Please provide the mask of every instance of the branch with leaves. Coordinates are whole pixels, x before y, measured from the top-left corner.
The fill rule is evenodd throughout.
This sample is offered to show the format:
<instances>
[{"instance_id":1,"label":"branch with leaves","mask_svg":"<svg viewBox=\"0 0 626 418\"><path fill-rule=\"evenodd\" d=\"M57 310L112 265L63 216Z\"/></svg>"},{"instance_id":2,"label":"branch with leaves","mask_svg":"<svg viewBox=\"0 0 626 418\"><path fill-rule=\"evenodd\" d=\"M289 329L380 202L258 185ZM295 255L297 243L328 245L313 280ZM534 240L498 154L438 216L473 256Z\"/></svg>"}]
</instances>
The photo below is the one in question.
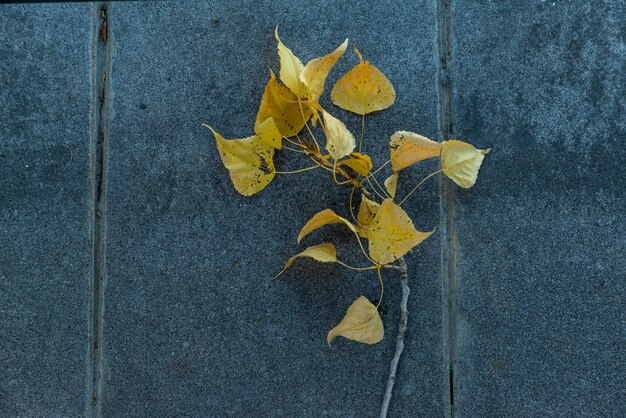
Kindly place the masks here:
<instances>
[{"instance_id":1,"label":"branch with leaves","mask_svg":"<svg viewBox=\"0 0 626 418\"><path fill-rule=\"evenodd\" d=\"M418 231L402 205L427 179L443 173L461 187L468 188L475 184L480 166L489 150L480 150L467 143L456 140L437 142L412 132L398 131L390 137L390 159L375 169L370 157L362 151L366 115L389 107L395 102L396 94L391 82L377 67L366 61L355 47L360 62L334 84L330 96L333 103L341 108L361 116L361 131L358 143L345 124L322 107L319 103L328 74L347 49L348 39L330 54L313 59L304 65L280 39L277 26L275 33L280 63L280 83L272 70L265 88L254 126L254 135L245 138L227 140L209 126L215 137L217 148L236 190L246 197L259 192L269 185L276 175L295 174L317 169L327 170L337 185L351 186L349 198L350 221L329 208L316 213L302 228L297 238L298 244L313 231L330 224L343 224L353 233L364 258L365 266L350 266L339 259L333 243L323 243L309 247L288 259L277 278L299 258L306 257L325 263L332 262L356 271L375 270L380 284L380 296L376 305L362 295L348 308L344 318L326 334L328 345L338 336L362 343L374 344L383 340L384 330L378 309L384 296L382 269L388 268L402 270L403 280L409 280L403 256L432 235L435 230L424 232ZM401 171L430 158L440 158L440 169L428 175L396 204L396 191ZM406 330L408 286L403 281L403 303L397 350L393 360L381 416L386 414ZM293 171L277 171L272 160L277 150L292 152L311 164ZM393 171L382 183L375 177L389 165ZM361 195L358 213L354 215L353 202L355 190ZM323 150L317 138L324 138ZM362 240L367 240L367 249Z\"/></svg>"}]
</instances>

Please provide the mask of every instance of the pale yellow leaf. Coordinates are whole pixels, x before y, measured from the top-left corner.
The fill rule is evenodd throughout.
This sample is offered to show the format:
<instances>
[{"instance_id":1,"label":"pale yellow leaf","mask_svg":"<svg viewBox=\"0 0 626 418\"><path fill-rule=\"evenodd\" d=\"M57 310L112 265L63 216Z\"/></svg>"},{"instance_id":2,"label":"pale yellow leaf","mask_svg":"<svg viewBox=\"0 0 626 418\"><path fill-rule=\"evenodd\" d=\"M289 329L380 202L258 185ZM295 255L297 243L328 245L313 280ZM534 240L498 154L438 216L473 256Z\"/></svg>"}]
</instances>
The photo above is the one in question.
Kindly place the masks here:
<instances>
[{"instance_id":1,"label":"pale yellow leaf","mask_svg":"<svg viewBox=\"0 0 626 418\"><path fill-rule=\"evenodd\" d=\"M346 127L345 124L325 111L323 111L324 124L326 139L326 148L335 161L336 161L352 153L356 145L356 142L354 137Z\"/></svg>"},{"instance_id":2,"label":"pale yellow leaf","mask_svg":"<svg viewBox=\"0 0 626 418\"><path fill-rule=\"evenodd\" d=\"M380 206L380 204L369 199L366 196L362 195L361 201L357 215L358 231L360 237L367 238L368 236L367 230L375 216Z\"/></svg>"},{"instance_id":3,"label":"pale yellow leaf","mask_svg":"<svg viewBox=\"0 0 626 418\"><path fill-rule=\"evenodd\" d=\"M384 181L384 186L388 193L391 198L395 198L397 187L398 173L394 173Z\"/></svg>"},{"instance_id":4,"label":"pale yellow leaf","mask_svg":"<svg viewBox=\"0 0 626 418\"><path fill-rule=\"evenodd\" d=\"M430 236L435 231L427 232L421 232L417 231L407 213L390 199L385 199L379 207L373 220L367 229L368 235L370 257L375 261L383 265L388 264L403 256L407 253L414 247Z\"/></svg>"},{"instance_id":5,"label":"pale yellow leaf","mask_svg":"<svg viewBox=\"0 0 626 418\"><path fill-rule=\"evenodd\" d=\"M438 157L441 153L442 144L431 140L423 136L410 132L404 131L400 131L393 134L390 140L391 164L394 171L399 171L417 162L433 157Z\"/></svg>"},{"instance_id":6,"label":"pale yellow leaf","mask_svg":"<svg viewBox=\"0 0 626 418\"><path fill-rule=\"evenodd\" d=\"M339 166L343 165L347 166L353 170L357 173L363 176L367 176L371 170L373 166L370 158L368 155L359 153L351 153L348 159L342 161L338 164Z\"/></svg>"},{"instance_id":7,"label":"pale yellow leaf","mask_svg":"<svg viewBox=\"0 0 626 418\"><path fill-rule=\"evenodd\" d=\"M309 257L321 262L337 262L336 249L332 243L328 243L321 244L309 247L300 253L289 258L284 267L283 271L290 267L296 258L303 257Z\"/></svg>"},{"instance_id":8,"label":"pale yellow leaf","mask_svg":"<svg viewBox=\"0 0 626 418\"><path fill-rule=\"evenodd\" d=\"M211 128L216 140L217 147L223 163L228 170L232 181L236 190L244 196L250 196L260 191L270 183L276 174L273 162L274 148L262 142L258 136L254 136L242 139L227 140Z\"/></svg>"},{"instance_id":9,"label":"pale yellow leaf","mask_svg":"<svg viewBox=\"0 0 626 418\"><path fill-rule=\"evenodd\" d=\"M300 80L300 75L304 67L302 63L293 53L290 49L283 44L278 35L278 25L275 30L275 37L278 42L278 52L280 63L280 70L279 75L284 84L297 96L301 98L306 97L307 91L306 85Z\"/></svg>"},{"instance_id":10,"label":"pale yellow leaf","mask_svg":"<svg viewBox=\"0 0 626 418\"><path fill-rule=\"evenodd\" d=\"M381 341L384 336L384 327L376 306L371 303L365 296L360 296L348 309L342 321L327 334L327 341L329 346L334 338L341 336L354 341L369 344L375 344Z\"/></svg>"},{"instance_id":11,"label":"pale yellow leaf","mask_svg":"<svg viewBox=\"0 0 626 418\"><path fill-rule=\"evenodd\" d=\"M335 212L330 209L326 209L320 212L319 212L312 217L304 226L300 232L297 239L298 245L303 238L315 230L325 225L339 223L344 223L348 228L354 232L356 232L356 228L351 222L344 218L339 216Z\"/></svg>"},{"instance_id":12,"label":"pale yellow leaf","mask_svg":"<svg viewBox=\"0 0 626 418\"><path fill-rule=\"evenodd\" d=\"M396 95L393 87L391 83L383 73L376 67L368 62L363 60L360 54L355 50L362 61L335 83L331 92L331 98L334 104L346 110L362 115L388 108L394 103Z\"/></svg>"},{"instance_id":13,"label":"pale yellow leaf","mask_svg":"<svg viewBox=\"0 0 626 418\"><path fill-rule=\"evenodd\" d=\"M300 76L301 80L308 88L308 96L309 100L316 102L321 96L324 90L325 81L331 69L346 50L348 43L348 39L346 39L339 47L329 54L322 57L316 58L308 62L302 71Z\"/></svg>"},{"instance_id":14,"label":"pale yellow leaf","mask_svg":"<svg viewBox=\"0 0 626 418\"><path fill-rule=\"evenodd\" d=\"M307 106L302 106L302 112L299 105L297 96L290 91L287 87L280 84L276 79L274 73L270 71L270 79L264 91L255 124L257 128L270 117L273 118L275 124L282 136L291 137L295 135L301 131L311 116L314 110ZM304 113L304 119L301 113Z\"/></svg>"},{"instance_id":15,"label":"pale yellow leaf","mask_svg":"<svg viewBox=\"0 0 626 418\"><path fill-rule=\"evenodd\" d=\"M260 124L255 127L255 132L262 142L273 147L277 149L282 149L282 136L273 118L269 117L264 121Z\"/></svg>"},{"instance_id":16,"label":"pale yellow leaf","mask_svg":"<svg viewBox=\"0 0 626 418\"><path fill-rule=\"evenodd\" d=\"M489 149L483 150L477 149L471 145L461 141L455 140L451 140L443 142L441 156L443 173L460 186L464 188L469 188L474 185L477 179L479 169L486 154L491 150Z\"/></svg>"}]
</instances>

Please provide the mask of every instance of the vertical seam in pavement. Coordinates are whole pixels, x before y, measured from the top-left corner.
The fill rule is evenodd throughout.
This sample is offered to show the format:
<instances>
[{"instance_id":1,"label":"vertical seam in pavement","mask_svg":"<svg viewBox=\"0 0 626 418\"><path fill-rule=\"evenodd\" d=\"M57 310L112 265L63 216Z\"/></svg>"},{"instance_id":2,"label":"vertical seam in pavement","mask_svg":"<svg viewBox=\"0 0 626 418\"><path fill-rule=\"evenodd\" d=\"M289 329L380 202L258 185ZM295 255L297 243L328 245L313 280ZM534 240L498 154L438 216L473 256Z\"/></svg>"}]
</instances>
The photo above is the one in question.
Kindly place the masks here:
<instances>
[{"instance_id":1,"label":"vertical seam in pavement","mask_svg":"<svg viewBox=\"0 0 626 418\"><path fill-rule=\"evenodd\" d=\"M456 185L443 175L440 182L440 209L442 237L442 251L441 255L442 271L442 324L444 359L444 386L448 389L444 395L445 416L454 418L458 416L458 395L459 391L457 362L458 356L457 349L458 321L457 242L456 219ZM437 16L438 74L439 116L439 140L445 140L450 139L454 132L453 119L452 49L452 0L437 0Z\"/></svg>"},{"instance_id":2,"label":"vertical seam in pavement","mask_svg":"<svg viewBox=\"0 0 626 418\"><path fill-rule=\"evenodd\" d=\"M92 11L92 110L90 150L91 171L92 248L89 321L90 359L88 373L86 416L101 417L102 371L102 352L104 301L105 259L106 182L109 120L110 111L109 92L111 61L110 28L110 2L94 3Z\"/></svg>"}]
</instances>

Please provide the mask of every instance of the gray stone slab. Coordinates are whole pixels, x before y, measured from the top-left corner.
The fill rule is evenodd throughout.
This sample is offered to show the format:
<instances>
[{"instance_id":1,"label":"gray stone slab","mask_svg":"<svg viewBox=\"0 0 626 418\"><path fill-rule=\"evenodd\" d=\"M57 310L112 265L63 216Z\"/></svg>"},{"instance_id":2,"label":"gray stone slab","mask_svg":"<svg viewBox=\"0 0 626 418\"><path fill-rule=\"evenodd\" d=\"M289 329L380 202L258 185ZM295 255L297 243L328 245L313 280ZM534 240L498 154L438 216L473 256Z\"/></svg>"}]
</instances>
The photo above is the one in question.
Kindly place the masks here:
<instances>
[{"instance_id":1,"label":"gray stone slab","mask_svg":"<svg viewBox=\"0 0 626 418\"><path fill-rule=\"evenodd\" d=\"M81 416L85 410L89 350L88 329L88 307L90 259L89 161L91 75L90 70L91 5L3 5L0 11L0 168L0 416Z\"/></svg>"},{"instance_id":2,"label":"gray stone slab","mask_svg":"<svg viewBox=\"0 0 626 418\"><path fill-rule=\"evenodd\" d=\"M624 175L626 128L626 37L626 11L624 1L573 2L569 1L454 2L453 24L454 36L455 123L457 136L493 150L486 160L477 186L470 192L458 193L459 280L460 284L459 416L475 417L528 416L626 416L626 336L624 311L626 266L624 259L626 223L624 219L626 182Z\"/></svg>"},{"instance_id":3,"label":"gray stone slab","mask_svg":"<svg viewBox=\"0 0 626 418\"><path fill-rule=\"evenodd\" d=\"M306 220L317 211L331 206L347 216L348 189L336 190L326 172L278 178L261 194L246 199L235 192L217 154L211 134L200 125L208 122L228 138L250 135L269 67L278 68L273 28L280 22L282 39L305 61L332 50L346 37L391 78L398 92L398 103L386 112L367 118L367 150L380 163L387 159L389 135L399 128L435 135L437 126L436 58L433 2L383 2L367 5L356 2L243 2L131 4L114 2L110 14L112 55L112 112L109 153L105 307L103 412L105 416L370 416L378 413L394 348L400 290L397 276L388 273L385 302L386 340L373 347L338 340L329 350L324 337L360 293L376 300L379 291L375 273L354 274L331 265L301 262L271 286L269 279L296 250L295 237ZM440 244L435 237L408 261L412 264L411 328L390 415L394 416L440 416L445 391L441 341ZM422 230L438 225L438 187L435 181L407 206ZM334 238L344 259L359 264L350 235L338 226L310 237L308 244ZM358 61L350 49L331 75L326 87ZM288 156L276 159L282 169L307 165ZM337 111L357 133L361 122L357 117ZM426 174L418 169L404 188Z\"/></svg>"}]
</instances>

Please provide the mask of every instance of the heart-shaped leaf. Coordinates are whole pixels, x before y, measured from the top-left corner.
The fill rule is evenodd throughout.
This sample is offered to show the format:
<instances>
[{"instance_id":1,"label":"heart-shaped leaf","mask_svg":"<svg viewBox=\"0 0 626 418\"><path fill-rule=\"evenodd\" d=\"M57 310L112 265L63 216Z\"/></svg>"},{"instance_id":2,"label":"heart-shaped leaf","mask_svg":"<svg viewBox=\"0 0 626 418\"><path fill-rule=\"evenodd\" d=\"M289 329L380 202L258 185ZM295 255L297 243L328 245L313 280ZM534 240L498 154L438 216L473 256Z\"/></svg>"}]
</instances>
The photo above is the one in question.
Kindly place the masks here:
<instances>
[{"instance_id":1,"label":"heart-shaped leaf","mask_svg":"<svg viewBox=\"0 0 626 418\"><path fill-rule=\"evenodd\" d=\"M434 233L434 230L430 232L423 232L417 231L407 213L390 199L385 199L379 207L373 220L367 229L368 235L370 257L376 262L382 265L388 264L403 256L413 248Z\"/></svg>"},{"instance_id":2,"label":"heart-shaped leaf","mask_svg":"<svg viewBox=\"0 0 626 418\"><path fill-rule=\"evenodd\" d=\"M407 131L398 131L390 138L391 164L394 171L399 171L417 162L430 158L439 156L441 153L442 144L431 140L423 136Z\"/></svg>"},{"instance_id":3,"label":"heart-shaped leaf","mask_svg":"<svg viewBox=\"0 0 626 418\"><path fill-rule=\"evenodd\" d=\"M324 124L326 139L326 148L333 158L336 161L352 153L356 145L356 142L354 137L346 127L345 124L325 111L323 111Z\"/></svg>"},{"instance_id":4,"label":"heart-shaped leaf","mask_svg":"<svg viewBox=\"0 0 626 418\"><path fill-rule=\"evenodd\" d=\"M310 118L313 112L309 106L303 106L302 113L299 105L297 96L288 88L277 81L274 73L270 71L270 79L264 91L255 124L256 129L271 117L282 136L291 137L297 134L304 128L305 124ZM304 119L302 115L304 112Z\"/></svg>"},{"instance_id":5,"label":"heart-shaped leaf","mask_svg":"<svg viewBox=\"0 0 626 418\"><path fill-rule=\"evenodd\" d=\"M342 321L327 334L327 341L329 346L334 338L341 336L351 340L367 344L375 344L381 341L384 336L384 329L383 324L377 309L365 296L360 296L348 309Z\"/></svg>"},{"instance_id":6,"label":"heart-shaped leaf","mask_svg":"<svg viewBox=\"0 0 626 418\"><path fill-rule=\"evenodd\" d=\"M484 150L478 149L467 143L456 140L450 140L443 143L441 156L442 160L442 172L460 186L464 188L469 188L473 186L477 179L479 169L486 154L491 150L489 149Z\"/></svg>"},{"instance_id":7,"label":"heart-shaped leaf","mask_svg":"<svg viewBox=\"0 0 626 418\"><path fill-rule=\"evenodd\" d=\"M309 61L304 68L300 76L301 81L305 84L308 90L308 99L312 101L317 102L323 93L325 81L331 69L343 54L347 48L348 42L347 38L339 47L329 54Z\"/></svg>"},{"instance_id":8,"label":"heart-shaped leaf","mask_svg":"<svg viewBox=\"0 0 626 418\"><path fill-rule=\"evenodd\" d=\"M391 83L383 73L376 67L363 59L362 55L355 49L360 61L356 66L335 83L331 92L331 98L332 102L343 109L347 110L360 115L364 115L376 111L385 109L389 107L394 103L396 96L394 89Z\"/></svg>"},{"instance_id":9,"label":"heart-shaped leaf","mask_svg":"<svg viewBox=\"0 0 626 418\"><path fill-rule=\"evenodd\" d=\"M303 238L315 230L325 225L339 223L343 223L347 225L350 230L356 233L356 228L351 222L344 218L339 216L335 212L330 209L326 209L320 212L319 212L312 217L304 226L301 230L297 239L298 245Z\"/></svg>"},{"instance_id":10,"label":"heart-shaped leaf","mask_svg":"<svg viewBox=\"0 0 626 418\"><path fill-rule=\"evenodd\" d=\"M224 165L228 170L232 181L236 190L244 196L250 196L260 191L268 185L273 179L276 173L273 162L274 148L266 144L257 136L240 139L227 140L220 135L216 131L209 127L213 133L216 140L217 149Z\"/></svg>"},{"instance_id":11,"label":"heart-shaped leaf","mask_svg":"<svg viewBox=\"0 0 626 418\"><path fill-rule=\"evenodd\" d=\"M348 159L342 161L338 164L339 166L343 165L347 166L353 170L357 173L363 176L367 176L372 169L373 165L369 156L365 154L357 153L354 152L350 154Z\"/></svg>"}]
</instances>

